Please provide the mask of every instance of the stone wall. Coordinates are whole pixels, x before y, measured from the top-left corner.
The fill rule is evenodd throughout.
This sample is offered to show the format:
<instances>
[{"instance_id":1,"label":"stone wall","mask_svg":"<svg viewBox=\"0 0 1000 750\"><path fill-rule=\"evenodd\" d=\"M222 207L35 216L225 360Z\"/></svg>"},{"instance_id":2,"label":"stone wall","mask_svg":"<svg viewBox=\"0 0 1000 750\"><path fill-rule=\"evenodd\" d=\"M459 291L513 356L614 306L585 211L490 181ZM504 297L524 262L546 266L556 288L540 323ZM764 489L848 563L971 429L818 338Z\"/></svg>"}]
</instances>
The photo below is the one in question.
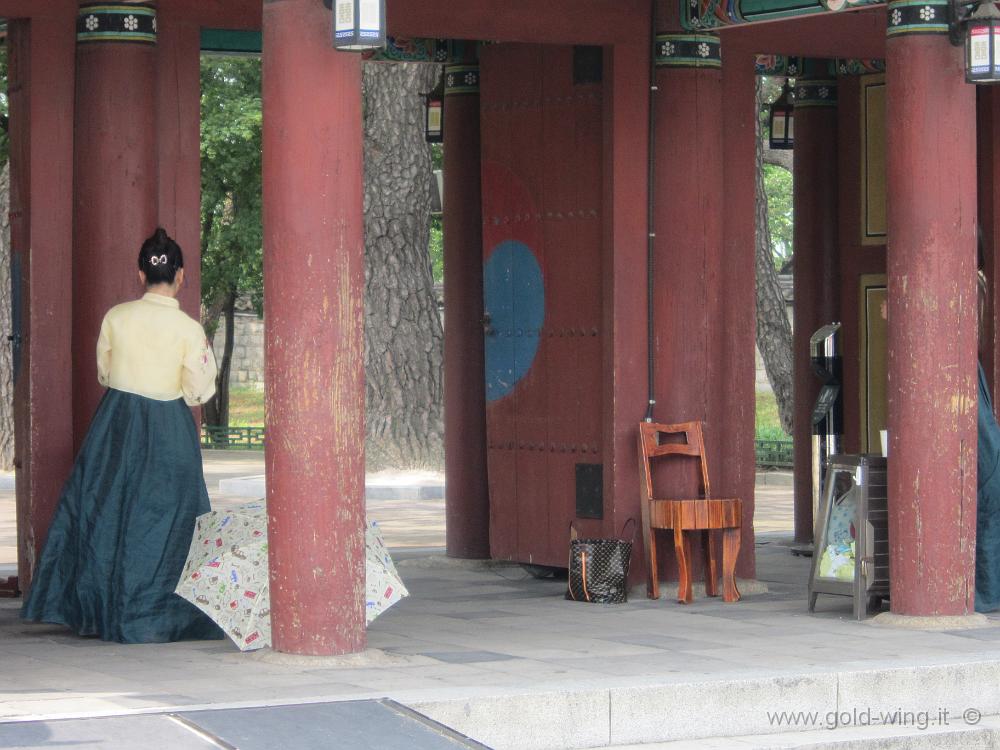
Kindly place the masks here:
<instances>
[{"instance_id":1,"label":"stone wall","mask_svg":"<svg viewBox=\"0 0 1000 750\"><path fill-rule=\"evenodd\" d=\"M253 313L237 312L234 322L234 345L230 378L230 388L251 387L262 390L264 385L264 350L263 320ZM221 362L225 341L225 323L221 320L213 341L217 361Z\"/></svg>"}]
</instances>

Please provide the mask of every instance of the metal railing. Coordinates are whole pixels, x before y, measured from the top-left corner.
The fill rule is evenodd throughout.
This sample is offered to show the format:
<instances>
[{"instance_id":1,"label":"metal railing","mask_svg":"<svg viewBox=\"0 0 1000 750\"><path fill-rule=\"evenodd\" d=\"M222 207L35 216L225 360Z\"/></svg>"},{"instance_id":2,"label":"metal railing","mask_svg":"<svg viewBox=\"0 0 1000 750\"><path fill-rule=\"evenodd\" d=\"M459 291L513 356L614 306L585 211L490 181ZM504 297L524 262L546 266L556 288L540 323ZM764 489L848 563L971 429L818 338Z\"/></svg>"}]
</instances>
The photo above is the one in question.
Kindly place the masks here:
<instances>
[{"instance_id":1,"label":"metal railing","mask_svg":"<svg viewBox=\"0 0 1000 750\"><path fill-rule=\"evenodd\" d=\"M770 440L756 439L755 443L756 463L757 467L793 468L794 460L793 442L789 440Z\"/></svg>"},{"instance_id":2,"label":"metal railing","mask_svg":"<svg viewBox=\"0 0 1000 750\"><path fill-rule=\"evenodd\" d=\"M265 427L224 427L203 425L201 429L201 447L209 449L263 449Z\"/></svg>"},{"instance_id":3,"label":"metal railing","mask_svg":"<svg viewBox=\"0 0 1000 750\"><path fill-rule=\"evenodd\" d=\"M220 427L203 425L201 429L201 447L208 449L263 449L265 440L265 427ZM756 467L792 468L794 460L793 442L789 440L774 440L755 439Z\"/></svg>"}]
</instances>

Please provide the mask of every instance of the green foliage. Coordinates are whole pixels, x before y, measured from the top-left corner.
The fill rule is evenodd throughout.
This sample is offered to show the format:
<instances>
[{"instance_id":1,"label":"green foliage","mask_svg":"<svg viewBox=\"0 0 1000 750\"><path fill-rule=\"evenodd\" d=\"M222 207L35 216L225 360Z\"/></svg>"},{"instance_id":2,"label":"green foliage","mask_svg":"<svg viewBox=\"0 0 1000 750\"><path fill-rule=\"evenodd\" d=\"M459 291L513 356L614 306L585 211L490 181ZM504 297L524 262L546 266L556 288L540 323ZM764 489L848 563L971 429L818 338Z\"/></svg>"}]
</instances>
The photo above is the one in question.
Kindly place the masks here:
<instances>
[{"instance_id":1,"label":"green foliage","mask_svg":"<svg viewBox=\"0 0 1000 750\"><path fill-rule=\"evenodd\" d=\"M764 164L764 187L768 203L768 221L771 238L772 254L776 268L780 269L793 255L793 180L791 172L783 167L771 164Z\"/></svg>"},{"instance_id":2,"label":"green foliage","mask_svg":"<svg viewBox=\"0 0 1000 750\"><path fill-rule=\"evenodd\" d=\"M440 214L436 215L432 214L430 218L429 254L431 260L433 278L436 284L443 282L443 219ZM432 170L443 170L443 156L444 144L430 144L432 163Z\"/></svg>"},{"instance_id":3,"label":"green foliage","mask_svg":"<svg viewBox=\"0 0 1000 750\"><path fill-rule=\"evenodd\" d=\"M7 163L9 156L9 130L8 126L9 108L9 100L7 92L8 84L8 47L6 43L0 42L0 165Z\"/></svg>"},{"instance_id":4,"label":"green foliage","mask_svg":"<svg viewBox=\"0 0 1000 750\"><path fill-rule=\"evenodd\" d=\"M433 279L435 283L443 283L444 264L443 253L443 221L441 215L432 215L430 218L429 251L432 268Z\"/></svg>"},{"instance_id":5,"label":"green foliage","mask_svg":"<svg viewBox=\"0 0 1000 750\"><path fill-rule=\"evenodd\" d=\"M759 76L758 80L760 88L760 109L758 113L758 117L761 125L761 133L765 138L769 137L769 118L770 106L781 94L784 83L786 79L782 77L770 76Z\"/></svg>"},{"instance_id":6,"label":"green foliage","mask_svg":"<svg viewBox=\"0 0 1000 750\"><path fill-rule=\"evenodd\" d=\"M262 203L261 158L262 115L261 96L261 63L259 58L207 57L202 59L201 72L202 95L201 99L202 219L202 302L209 309L230 292L251 294L259 312L263 294L262 259Z\"/></svg>"},{"instance_id":7,"label":"green foliage","mask_svg":"<svg viewBox=\"0 0 1000 750\"><path fill-rule=\"evenodd\" d=\"M768 203L768 220L773 260L778 270L793 257L793 179L790 171L776 164L764 164L764 188ZM762 75L759 79L760 89L760 106L759 115L761 138L769 139L769 120L770 104L780 97L786 78ZM791 78L788 83L795 84Z\"/></svg>"}]
</instances>

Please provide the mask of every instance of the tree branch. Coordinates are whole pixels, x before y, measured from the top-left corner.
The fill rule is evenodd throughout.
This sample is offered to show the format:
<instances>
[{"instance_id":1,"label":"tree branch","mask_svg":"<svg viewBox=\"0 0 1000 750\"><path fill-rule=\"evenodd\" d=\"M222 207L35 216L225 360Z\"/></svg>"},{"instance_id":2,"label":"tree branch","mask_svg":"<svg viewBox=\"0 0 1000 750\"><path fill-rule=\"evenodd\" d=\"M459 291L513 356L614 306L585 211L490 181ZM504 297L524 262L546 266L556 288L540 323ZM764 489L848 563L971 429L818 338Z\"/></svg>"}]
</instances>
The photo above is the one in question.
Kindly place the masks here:
<instances>
[{"instance_id":1,"label":"tree branch","mask_svg":"<svg viewBox=\"0 0 1000 750\"><path fill-rule=\"evenodd\" d=\"M793 170L794 154L794 150L790 149L773 149L769 148L765 140L763 147L763 163L781 167L791 172Z\"/></svg>"}]
</instances>

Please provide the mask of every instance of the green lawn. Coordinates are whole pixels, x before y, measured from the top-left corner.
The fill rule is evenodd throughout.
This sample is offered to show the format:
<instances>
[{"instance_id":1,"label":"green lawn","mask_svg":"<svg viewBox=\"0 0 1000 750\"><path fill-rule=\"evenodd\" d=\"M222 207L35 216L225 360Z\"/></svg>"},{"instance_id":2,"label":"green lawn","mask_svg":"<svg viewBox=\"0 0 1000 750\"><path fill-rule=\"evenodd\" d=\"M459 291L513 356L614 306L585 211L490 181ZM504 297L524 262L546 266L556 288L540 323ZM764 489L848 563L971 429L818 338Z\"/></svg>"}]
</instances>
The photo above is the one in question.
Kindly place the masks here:
<instances>
[{"instance_id":1,"label":"green lawn","mask_svg":"<svg viewBox=\"0 0 1000 750\"><path fill-rule=\"evenodd\" d=\"M265 422L264 399L264 392L255 388L235 387L230 389L230 425L242 427L249 426L264 426Z\"/></svg>"},{"instance_id":2,"label":"green lawn","mask_svg":"<svg viewBox=\"0 0 1000 750\"><path fill-rule=\"evenodd\" d=\"M791 440L791 436L784 432L781 428L776 401L772 392L757 392L756 397L756 438L764 440Z\"/></svg>"},{"instance_id":3,"label":"green lawn","mask_svg":"<svg viewBox=\"0 0 1000 750\"><path fill-rule=\"evenodd\" d=\"M264 392L251 388L237 387L230 390L230 421L232 426L264 426ZM780 427L776 402L771 392L757 392L756 397L756 435L758 439L783 440L791 439Z\"/></svg>"}]
</instances>

